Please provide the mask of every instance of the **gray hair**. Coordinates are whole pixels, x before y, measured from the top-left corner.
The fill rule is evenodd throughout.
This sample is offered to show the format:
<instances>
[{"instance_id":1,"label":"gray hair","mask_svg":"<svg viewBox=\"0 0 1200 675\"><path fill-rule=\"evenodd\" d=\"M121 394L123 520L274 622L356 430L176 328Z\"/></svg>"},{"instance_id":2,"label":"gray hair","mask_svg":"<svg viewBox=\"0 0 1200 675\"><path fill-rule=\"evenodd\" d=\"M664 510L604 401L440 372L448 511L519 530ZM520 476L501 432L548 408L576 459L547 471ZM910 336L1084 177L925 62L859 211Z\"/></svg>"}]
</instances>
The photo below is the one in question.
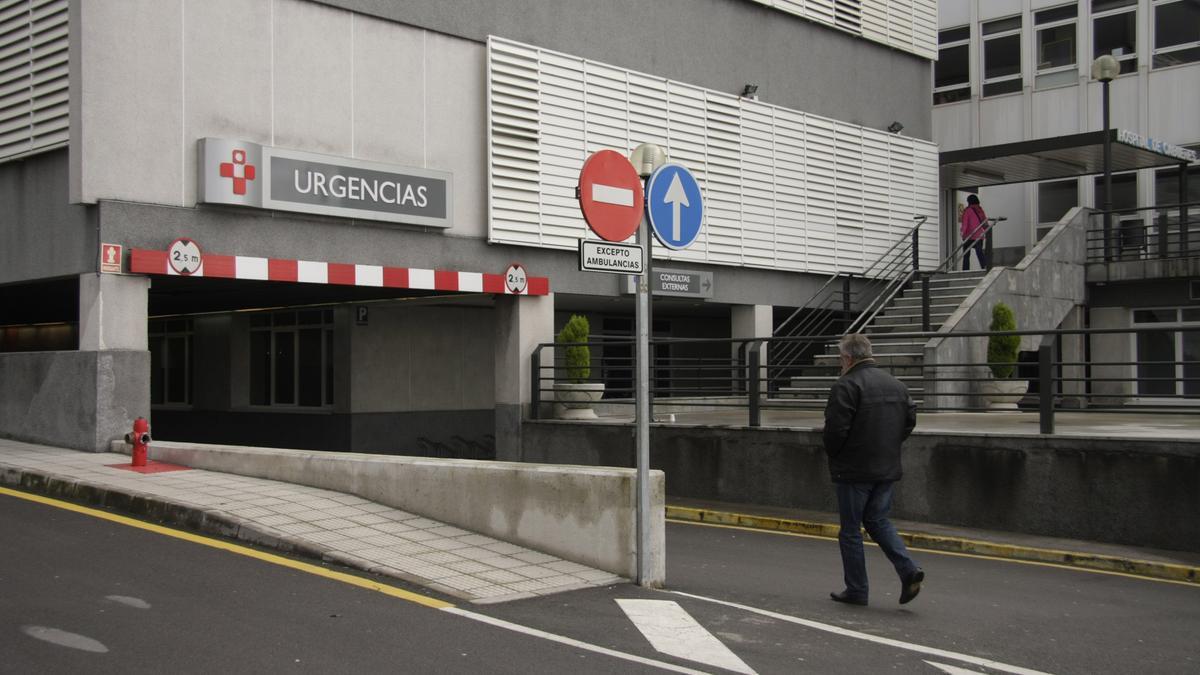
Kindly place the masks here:
<instances>
[{"instance_id":1,"label":"gray hair","mask_svg":"<svg viewBox=\"0 0 1200 675\"><path fill-rule=\"evenodd\" d=\"M861 333L845 334L839 341L838 347L841 354L850 357L852 361L856 362L862 360L872 358L872 347L868 338Z\"/></svg>"}]
</instances>

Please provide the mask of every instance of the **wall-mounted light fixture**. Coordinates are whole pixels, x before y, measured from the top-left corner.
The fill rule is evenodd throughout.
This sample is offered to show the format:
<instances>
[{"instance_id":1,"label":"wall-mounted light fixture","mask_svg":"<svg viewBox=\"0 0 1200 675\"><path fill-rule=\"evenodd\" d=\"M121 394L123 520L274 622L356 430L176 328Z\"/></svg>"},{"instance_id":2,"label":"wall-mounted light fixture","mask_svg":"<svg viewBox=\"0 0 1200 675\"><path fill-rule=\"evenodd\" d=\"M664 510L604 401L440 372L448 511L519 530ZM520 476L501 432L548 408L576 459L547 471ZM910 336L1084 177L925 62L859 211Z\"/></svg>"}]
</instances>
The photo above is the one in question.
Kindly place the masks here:
<instances>
[{"instance_id":1,"label":"wall-mounted light fixture","mask_svg":"<svg viewBox=\"0 0 1200 675\"><path fill-rule=\"evenodd\" d=\"M746 98L753 100L757 100L757 95L758 85L747 83L743 88L740 96Z\"/></svg>"},{"instance_id":2,"label":"wall-mounted light fixture","mask_svg":"<svg viewBox=\"0 0 1200 675\"><path fill-rule=\"evenodd\" d=\"M898 121L894 121L886 127L886 131L896 134L900 133L903 129L904 125Z\"/></svg>"}]
</instances>

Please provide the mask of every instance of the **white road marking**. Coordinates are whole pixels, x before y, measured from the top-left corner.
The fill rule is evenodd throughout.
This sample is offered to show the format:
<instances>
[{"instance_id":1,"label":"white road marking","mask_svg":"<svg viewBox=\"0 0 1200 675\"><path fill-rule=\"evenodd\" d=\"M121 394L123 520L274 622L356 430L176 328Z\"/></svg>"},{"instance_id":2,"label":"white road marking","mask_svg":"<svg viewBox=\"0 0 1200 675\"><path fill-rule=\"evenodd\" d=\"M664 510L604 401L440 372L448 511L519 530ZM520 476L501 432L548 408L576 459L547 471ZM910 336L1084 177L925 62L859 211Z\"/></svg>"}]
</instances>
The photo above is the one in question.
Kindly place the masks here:
<instances>
[{"instance_id":1,"label":"white road marking","mask_svg":"<svg viewBox=\"0 0 1200 675\"><path fill-rule=\"evenodd\" d=\"M96 653L105 653L109 651L106 646L92 638L58 629L41 626L27 625L22 627L23 632L33 638L61 646Z\"/></svg>"},{"instance_id":2,"label":"white road marking","mask_svg":"<svg viewBox=\"0 0 1200 675\"><path fill-rule=\"evenodd\" d=\"M929 655L958 661L1018 675L1050 675L1044 672L1011 665L983 658L859 632L835 626L723 600L676 591L664 591L672 594L726 606L823 631L846 637L854 638Z\"/></svg>"},{"instance_id":3,"label":"white road marking","mask_svg":"<svg viewBox=\"0 0 1200 675\"><path fill-rule=\"evenodd\" d=\"M105 599L134 608L143 609L148 609L152 606L145 601L136 597L115 595L105 596Z\"/></svg>"},{"instance_id":4,"label":"white road marking","mask_svg":"<svg viewBox=\"0 0 1200 675\"><path fill-rule=\"evenodd\" d=\"M656 650L669 655L748 675L755 675L754 671L727 647L703 627L676 602L638 599L617 599L616 601L628 617Z\"/></svg>"},{"instance_id":5,"label":"white road marking","mask_svg":"<svg viewBox=\"0 0 1200 675\"><path fill-rule=\"evenodd\" d=\"M692 675L707 675L703 672L610 649L513 623L485 615L454 607L446 607L440 610L512 631L544 639L593 652L632 662L659 668L664 670Z\"/></svg>"},{"instance_id":6,"label":"white road marking","mask_svg":"<svg viewBox=\"0 0 1200 675\"><path fill-rule=\"evenodd\" d=\"M969 670L955 666L938 663L927 660L924 662L936 668L949 675L978 675L980 671L975 671Z\"/></svg>"},{"instance_id":7,"label":"white road marking","mask_svg":"<svg viewBox=\"0 0 1200 675\"><path fill-rule=\"evenodd\" d=\"M634 202L634 193L632 189L606 185L597 183L592 183L592 201L622 206L633 206Z\"/></svg>"}]
</instances>

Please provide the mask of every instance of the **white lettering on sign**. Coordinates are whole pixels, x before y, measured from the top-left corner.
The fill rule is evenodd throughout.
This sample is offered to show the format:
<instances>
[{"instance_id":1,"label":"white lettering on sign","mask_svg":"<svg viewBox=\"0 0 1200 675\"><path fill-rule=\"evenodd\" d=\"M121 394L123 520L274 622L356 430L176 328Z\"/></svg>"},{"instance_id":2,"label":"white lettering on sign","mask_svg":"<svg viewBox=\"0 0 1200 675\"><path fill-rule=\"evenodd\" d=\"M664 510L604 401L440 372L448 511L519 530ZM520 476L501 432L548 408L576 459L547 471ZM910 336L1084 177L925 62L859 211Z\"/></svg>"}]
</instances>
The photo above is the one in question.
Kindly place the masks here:
<instances>
[{"instance_id":1,"label":"white lettering on sign","mask_svg":"<svg viewBox=\"0 0 1200 675\"><path fill-rule=\"evenodd\" d=\"M1188 162L1196 161L1198 155L1195 151L1152 138L1143 137L1136 133L1121 128L1117 133L1117 140L1124 144L1138 147Z\"/></svg>"},{"instance_id":2,"label":"white lettering on sign","mask_svg":"<svg viewBox=\"0 0 1200 675\"><path fill-rule=\"evenodd\" d=\"M363 178L358 176L337 174L329 176L319 172L294 170L294 188L298 193L352 200L378 202L423 208L428 205L427 186L421 185L403 184L393 181Z\"/></svg>"},{"instance_id":3,"label":"white lettering on sign","mask_svg":"<svg viewBox=\"0 0 1200 675\"><path fill-rule=\"evenodd\" d=\"M621 206L633 206L634 202L634 197L633 190L619 187L593 183L591 196L593 201Z\"/></svg>"}]
</instances>

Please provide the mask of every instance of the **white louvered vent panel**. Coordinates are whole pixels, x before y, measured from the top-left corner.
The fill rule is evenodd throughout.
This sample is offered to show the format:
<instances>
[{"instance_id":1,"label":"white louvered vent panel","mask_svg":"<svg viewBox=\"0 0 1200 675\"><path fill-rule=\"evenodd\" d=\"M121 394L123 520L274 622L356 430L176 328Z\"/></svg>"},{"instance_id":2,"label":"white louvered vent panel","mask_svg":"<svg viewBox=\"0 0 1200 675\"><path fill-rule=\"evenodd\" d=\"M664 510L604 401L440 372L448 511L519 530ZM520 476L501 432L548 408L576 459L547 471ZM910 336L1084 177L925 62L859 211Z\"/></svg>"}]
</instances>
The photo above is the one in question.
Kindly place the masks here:
<instances>
[{"instance_id":1,"label":"white louvered vent panel","mask_svg":"<svg viewBox=\"0 0 1200 675\"><path fill-rule=\"evenodd\" d=\"M804 6L805 16L815 21L831 26L836 26L835 16L836 12L835 7L835 0L806 0Z\"/></svg>"},{"instance_id":2,"label":"white louvered vent panel","mask_svg":"<svg viewBox=\"0 0 1200 675\"><path fill-rule=\"evenodd\" d=\"M806 228L807 237L808 265L810 270L831 273L837 270L836 155L834 121L808 114L806 118L807 217Z\"/></svg>"},{"instance_id":3,"label":"white louvered vent panel","mask_svg":"<svg viewBox=\"0 0 1200 675\"><path fill-rule=\"evenodd\" d=\"M0 0L0 160L63 146L69 141L68 0Z\"/></svg>"},{"instance_id":4,"label":"white louvered vent panel","mask_svg":"<svg viewBox=\"0 0 1200 675\"><path fill-rule=\"evenodd\" d=\"M658 142L668 150L671 160L687 166L698 179L706 204L705 222L697 242L683 252L656 247L656 257L667 260L819 272L858 271L905 232L915 213L933 214L937 204L937 152L932 144L778 107L492 38L489 57L491 207L490 241L571 250L587 232L574 193L583 159L600 148L626 152L639 142ZM936 257L936 228L929 251Z\"/></svg>"},{"instance_id":5,"label":"white louvered vent panel","mask_svg":"<svg viewBox=\"0 0 1200 675\"><path fill-rule=\"evenodd\" d=\"M877 42L888 44L888 0L863 0L861 9L862 25L862 34L864 38Z\"/></svg>"},{"instance_id":6,"label":"white louvered vent panel","mask_svg":"<svg viewBox=\"0 0 1200 675\"><path fill-rule=\"evenodd\" d=\"M912 215L928 215L929 219L920 229L920 255L923 267L931 268L937 264L942 256L939 252L939 192L938 147L930 143L914 142L912 146L914 151L914 173L916 185Z\"/></svg>"},{"instance_id":7,"label":"white louvered vent panel","mask_svg":"<svg viewBox=\"0 0 1200 675\"><path fill-rule=\"evenodd\" d=\"M741 126L741 169L742 201L741 205L742 251L744 263L750 266L772 268L776 266L775 223L775 190L776 167L774 155L774 129L772 109L766 106L749 104L742 107Z\"/></svg>"},{"instance_id":8,"label":"white louvered vent panel","mask_svg":"<svg viewBox=\"0 0 1200 675\"><path fill-rule=\"evenodd\" d=\"M877 42L931 59L936 57L937 0L753 0L761 4ZM914 25L914 13L918 16ZM897 28L896 22L903 24Z\"/></svg>"},{"instance_id":9,"label":"white louvered vent panel","mask_svg":"<svg viewBox=\"0 0 1200 675\"><path fill-rule=\"evenodd\" d=\"M538 100L539 88L536 50L512 43L492 40L489 44L489 182L490 200L489 238L520 244L541 245L541 227L530 227L530 214L540 211L540 180L539 157L541 150L538 132Z\"/></svg>"},{"instance_id":10,"label":"white louvered vent panel","mask_svg":"<svg viewBox=\"0 0 1200 675\"><path fill-rule=\"evenodd\" d=\"M889 5L889 36L888 43L909 51L914 51L914 33L913 29L914 15L914 0L890 0Z\"/></svg>"},{"instance_id":11,"label":"white louvered vent panel","mask_svg":"<svg viewBox=\"0 0 1200 675\"><path fill-rule=\"evenodd\" d=\"M862 178L861 185L862 213L864 232L864 265L870 264L888 251L899 237L906 231L907 223L893 219L889 199L888 177L890 150L888 134L870 129L862 129Z\"/></svg>"},{"instance_id":12,"label":"white louvered vent panel","mask_svg":"<svg viewBox=\"0 0 1200 675\"><path fill-rule=\"evenodd\" d=\"M742 224L741 220L742 186L740 115L738 99L709 91L705 100L707 133L706 222L709 262L736 265L742 263Z\"/></svg>"},{"instance_id":13,"label":"white louvered vent panel","mask_svg":"<svg viewBox=\"0 0 1200 675\"><path fill-rule=\"evenodd\" d=\"M862 272L864 264L872 259L864 256L864 238L871 235L861 227L864 219L862 202L863 196L862 178L863 164L862 129L855 125L838 122L835 126L835 221L838 226L838 268L845 271Z\"/></svg>"},{"instance_id":14,"label":"white louvered vent panel","mask_svg":"<svg viewBox=\"0 0 1200 675\"><path fill-rule=\"evenodd\" d=\"M808 270L806 250L807 239L805 224L807 220L806 203L805 129L806 123L802 114L795 111L775 108L774 113L774 131L776 235L777 264L781 269Z\"/></svg>"},{"instance_id":15,"label":"white louvered vent panel","mask_svg":"<svg viewBox=\"0 0 1200 675\"><path fill-rule=\"evenodd\" d=\"M35 2L32 14L31 69L31 142L33 149L63 144L69 140L69 121L68 6L66 2Z\"/></svg>"},{"instance_id":16,"label":"white louvered vent panel","mask_svg":"<svg viewBox=\"0 0 1200 675\"><path fill-rule=\"evenodd\" d=\"M862 20L860 2L859 0L835 0L834 6L835 14L835 26L838 28L856 35L862 35Z\"/></svg>"}]
</instances>

